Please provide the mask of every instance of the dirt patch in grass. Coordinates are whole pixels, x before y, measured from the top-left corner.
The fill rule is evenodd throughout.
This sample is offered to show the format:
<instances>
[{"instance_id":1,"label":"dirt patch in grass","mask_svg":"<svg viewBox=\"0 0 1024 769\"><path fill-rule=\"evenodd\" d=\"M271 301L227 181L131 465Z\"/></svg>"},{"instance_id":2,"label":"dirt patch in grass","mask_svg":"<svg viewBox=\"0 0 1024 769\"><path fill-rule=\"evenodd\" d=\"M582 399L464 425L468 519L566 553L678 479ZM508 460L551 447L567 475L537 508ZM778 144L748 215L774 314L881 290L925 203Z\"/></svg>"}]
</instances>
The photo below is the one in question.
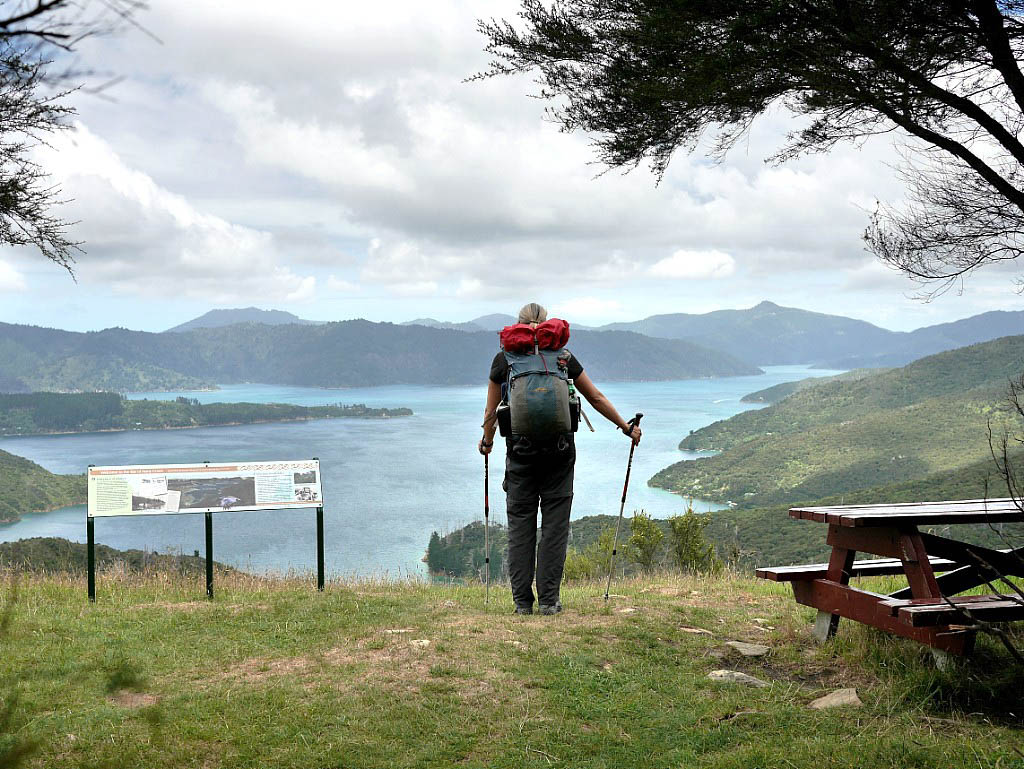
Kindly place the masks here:
<instances>
[{"instance_id":1,"label":"dirt patch in grass","mask_svg":"<svg viewBox=\"0 0 1024 769\"><path fill-rule=\"evenodd\" d=\"M128 689L122 689L113 693L107 698L109 702L123 708L133 709L155 705L159 701L159 697L155 695L133 691Z\"/></svg>"},{"instance_id":2,"label":"dirt patch in grass","mask_svg":"<svg viewBox=\"0 0 1024 769\"><path fill-rule=\"evenodd\" d=\"M270 608L268 604L262 603L229 604L200 600L194 600L185 602L153 602L135 605L133 609L160 609L190 613L209 608L226 608L231 614L236 615L247 610L265 611Z\"/></svg>"},{"instance_id":3,"label":"dirt patch in grass","mask_svg":"<svg viewBox=\"0 0 1024 769\"><path fill-rule=\"evenodd\" d=\"M350 645L336 646L317 654L278 658L254 657L238 662L209 680L215 683L225 682L249 685L258 685L286 677L299 682L307 688L323 684L348 689L360 683L369 683L390 685L400 689L408 689L427 679L430 668L436 657L429 648L420 648L412 645L409 640L400 636L391 636L382 644L357 641ZM347 673L338 668L355 668Z\"/></svg>"},{"instance_id":4,"label":"dirt patch in grass","mask_svg":"<svg viewBox=\"0 0 1024 769\"><path fill-rule=\"evenodd\" d=\"M507 644L485 643L487 657L479 659L475 650L467 656L477 662L471 667L453 667L450 661L464 657L465 648L456 653L436 651L437 641L426 647L417 646L401 634L375 637L333 647L318 654L279 658L255 657L237 663L209 680L214 683L247 686L262 686L285 680L296 682L307 690L323 686L342 691L351 691L364 687L379 691L383 689L398 693L418 693L424 689L437 689L466 698L492 694L499 683L509 678L508 674L487 660L494 654L507 654L515 648ZM480 642L478 637L473 637L474 646Z\"/></svg>"},{"instance_id":5,"label":"dirt patch in grass","mask_svg":"<svg viewBox=\"0 0 1024 769\"><path fill-rule=\"evenodd\" d=\"M274 677L304 675L312 666L312 661L305 657L292 657L276 659L253 658L240 662L211 680L233 680L246 683L259 683Z\"/></svg>"},{"instance_id":6,"label":"dirt patch in grass","mask_svg":"<svg viewBox=\"0 0 1024 769\"><path fill-rule=\"evenodd\" d=\"M187 612L192 612L213 606L212 602L206 601L190 601L186 602L154 602L136 605L131 608L138 609L149 609L154 608Z\"/></svg>"}]
</instances>

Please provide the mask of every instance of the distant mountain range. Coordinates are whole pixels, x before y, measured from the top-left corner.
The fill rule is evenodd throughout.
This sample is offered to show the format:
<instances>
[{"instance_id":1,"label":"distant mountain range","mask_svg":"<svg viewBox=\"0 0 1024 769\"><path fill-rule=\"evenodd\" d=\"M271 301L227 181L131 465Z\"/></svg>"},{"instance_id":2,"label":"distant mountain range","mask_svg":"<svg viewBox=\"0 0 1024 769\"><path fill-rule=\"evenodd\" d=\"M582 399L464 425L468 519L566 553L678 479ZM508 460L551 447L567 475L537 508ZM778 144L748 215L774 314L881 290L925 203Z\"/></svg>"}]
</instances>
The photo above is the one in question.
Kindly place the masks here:
<instances>
[{"instance_id":1,"label":"distant mountain range","mask_svg":"<svg viewBox=\"0 0 1024 769\"><path fill-rule=\"evenodd\" d=\"M496 330L515 321L511 315L493 314L458 323L423 318L397 325L359 320L328 323L306 320L286 311L247 308L214 310L159 335L120 328L80 333L0 323L0 392L102 390L119 392L174 389L197 389L219 383L250 381L336 387L399 383L460 384L479 381L479 359L497 348ZM909 332L893 332L862 321L763 302L750 309L717 311L700 315L683 314L657 315L636 322L608 324L595 330L573 324L572 347L597 380L674 379L756 373L759 365L806 364L830 368L897 367L930 354L1024 332L1024 312L993 312Z\"/></svg>"},{"instance_id":2,"label":"distant mountain range","mask_svg":"<svg viewBox=\"0 0 1024 769\"><path fill-rule=\"evenodd\" d=\"M467 322L453 322L441 321L431 318L421 318L404 322L400 325L419 325L436 328L443 328L471 332L483 330L488 331L499 331L504 327L517 323L517 317L498 313L479 317ZM571 327L573 331L596 330L595 327L572 323Z\"/></svg>"},{"instance_id":3,"label":"distant mountain range","mask_svg":"<svg viewBox=\"0 0 1024 769\"><path fill-rule=\"evenodd\" d=\"M683 314L655 315L639 321L601 326L601 330L615 329L632 331L655 337L682 339L725 352L757 365L810 364L823 368L898 367L927 355L1005 336L1024 333L1024 311L1012 312L995 311L958 321L923 328L910 332L896 332L881 328L864 321L781 306L766 301L746 310L722 310L699 315Z\"/></svg>"},{"instance_id":4,"label":"distant mountain range","mask_svg":"<svg viewBox=\"0 0 1024 769\"><path fill-rule=\"evenodd\" d=\"M367 386L389 384L477 384L485 381L491 358L499 349L494 331L465 332L456 330L356 320L316 325L273 325L250 323L154 334L118 328L86 333L0 323L0 383L6 392L49 391L132 391L198 389L220 383L252 382L329 387ZM761 370L727 354L703 348L685 340L658 339L621 331L595 332L575 331L569 345L596 381L665 380L755 374Z\"/></svg>"},{"instance_id":5,"label":"distant mountain range","mask_svg":"<svg viewBox=\"0 0 1024 769\"><path fill-rule=\"evenodd\" d=\"M202 328L214 328L228 326L243 323L256 323L266 325L286 325L290 324L307 325L317 325L323 322L303 319L289 312L277 310L264 310L254 307L230 309L214 309L196 318L169 329L168 332L182 332Z\"/></svg>"},{"instance_id":6,"label":"distant mountain range","mask_svg":"<svg viewBox=\"0 0 1024 769\"><path fill-rule=\"evenodd\" d=\"M1001 337L1024 333L1024 311L993 311L958 321L925 327L909 332L891 331L861 320L786 307L765 301L749 309L723 310L702 314L677 313L651 316L642 320L590 327L570 322L574 330L629 331L656 338L680 339L729 354L754 366L769 365L806 364L821 368L850 369L869 367L898 367L928 355ZM495 331L516 321L511 315L494 314L459 323L423 318L403 323L471 332L482 330Z\"/></svg>"}]
</instances>

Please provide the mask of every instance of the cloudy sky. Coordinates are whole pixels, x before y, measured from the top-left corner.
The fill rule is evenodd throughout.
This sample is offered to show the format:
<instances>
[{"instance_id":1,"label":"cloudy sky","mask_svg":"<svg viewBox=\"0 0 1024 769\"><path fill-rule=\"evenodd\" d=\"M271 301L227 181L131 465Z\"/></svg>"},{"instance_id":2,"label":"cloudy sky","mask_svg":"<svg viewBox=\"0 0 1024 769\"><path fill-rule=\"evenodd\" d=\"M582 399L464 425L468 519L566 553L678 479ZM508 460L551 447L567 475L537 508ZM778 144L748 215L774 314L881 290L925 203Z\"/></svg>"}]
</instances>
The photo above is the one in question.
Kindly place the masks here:
<instances>
[{"instance_id":1,"label":"cloudy sky","mask_svg":"<svg viewBox=\"0 0 1024 769\"><path fill-rule=\"evenodd\" d=\"M0 251L0 320L83 330L116 326L158 331L217 307L281 308L311 319L407 320L424 316L457 321L492 312L512 312L525 301L538 300L571 321L593 324L663 313L749 307L762 301L861 318L892 329L909 329L996 309L1024 309L1010 270L979 272L964 287L926 304L913 298L918 288L866 255L859 238L876 199L897 200L901 194L888 165L896 158L889 138L772 168L761 162L795 124L785 112L766 116L722 165L679 154L659 187L647 170L601 173L585 135L562 135L544 116L529 79L462 82L487 64L476 18L514 15L517 4L506 0L379 0L371 4L294 0L285 6L260 0L152 0L142 22L162 43L136 31L91 42L79 52L85 65L125 78L103 98L77 94L78 121L40 157L71 199L64 212L85 246L76 268L77 281L30 252Z\"/></svg>"}]
</instances>

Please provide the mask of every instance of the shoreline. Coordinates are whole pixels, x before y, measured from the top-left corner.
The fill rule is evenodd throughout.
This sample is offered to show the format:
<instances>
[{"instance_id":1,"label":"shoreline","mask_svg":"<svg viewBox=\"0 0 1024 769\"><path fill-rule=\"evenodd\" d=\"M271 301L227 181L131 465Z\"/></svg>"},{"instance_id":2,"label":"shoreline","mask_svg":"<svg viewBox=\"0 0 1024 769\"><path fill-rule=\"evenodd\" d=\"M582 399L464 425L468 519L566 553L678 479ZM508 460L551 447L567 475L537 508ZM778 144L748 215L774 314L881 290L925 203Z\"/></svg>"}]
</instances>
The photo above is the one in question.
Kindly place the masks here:
<instances>
[{"instance_id":1,"label":"shoreline","mask_svg":"<svg viewBox=\"0 0 1024 769\"><path fill-rule=\"evenodd\" d=\"M376 416L364 415L348 415L282 418L278 419L262 419L243 422L229 422L209 424L187 425L176 425L145 427L107 428L92 430L49 431L25 433L6 433L0 434L0 440L7 438L94 434L151 431L179 430L239 426L258 424L288 423L338 419L388 419L412 416L412 414L389 415L385 414Z\"/></svg>"},{"instance_id":2,"label":"shoreline","mask_svg":"<svg viewBox=\"0 0 1024 769\"><path fill-rule=\"evenodd\" d=\"M4 519L0 519L0 527L7 525L15 524L21 521L25 516L39 514L44 514L56 511L62 509L79 505L86 505L88 500L72 501L68 504L62 504L44 509L27 511L20 513L13 519L8 520Z\"/></svg>"}]
</instances>

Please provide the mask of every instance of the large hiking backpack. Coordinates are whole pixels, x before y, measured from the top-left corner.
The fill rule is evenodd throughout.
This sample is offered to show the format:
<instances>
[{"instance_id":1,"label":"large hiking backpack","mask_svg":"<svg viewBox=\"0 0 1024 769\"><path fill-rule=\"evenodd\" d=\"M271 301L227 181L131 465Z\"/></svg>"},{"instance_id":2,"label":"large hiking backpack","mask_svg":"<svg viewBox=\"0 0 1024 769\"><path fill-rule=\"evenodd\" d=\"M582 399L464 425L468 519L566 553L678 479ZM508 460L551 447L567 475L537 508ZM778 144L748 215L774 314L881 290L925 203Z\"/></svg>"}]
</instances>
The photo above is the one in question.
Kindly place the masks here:
<instances>
[{"instance_id":1,"label":"large hiking backpack","mask_svg":"<svg viewBox=\"0 0 1024 769\"><path fill-rule=\"evenodd\" d=\"M568 323L559 319L550 319L533 329L527 324L518 324L504 328L501 333L502 351L508 364L508 376L503 388L503 397L498 409L498 425L501 436L525 436L533 438L552 438L577 430L579 414L579 401L568 375L567 367L570 353L563 348L569 337Z\"/></svg>"}]
</instances>

